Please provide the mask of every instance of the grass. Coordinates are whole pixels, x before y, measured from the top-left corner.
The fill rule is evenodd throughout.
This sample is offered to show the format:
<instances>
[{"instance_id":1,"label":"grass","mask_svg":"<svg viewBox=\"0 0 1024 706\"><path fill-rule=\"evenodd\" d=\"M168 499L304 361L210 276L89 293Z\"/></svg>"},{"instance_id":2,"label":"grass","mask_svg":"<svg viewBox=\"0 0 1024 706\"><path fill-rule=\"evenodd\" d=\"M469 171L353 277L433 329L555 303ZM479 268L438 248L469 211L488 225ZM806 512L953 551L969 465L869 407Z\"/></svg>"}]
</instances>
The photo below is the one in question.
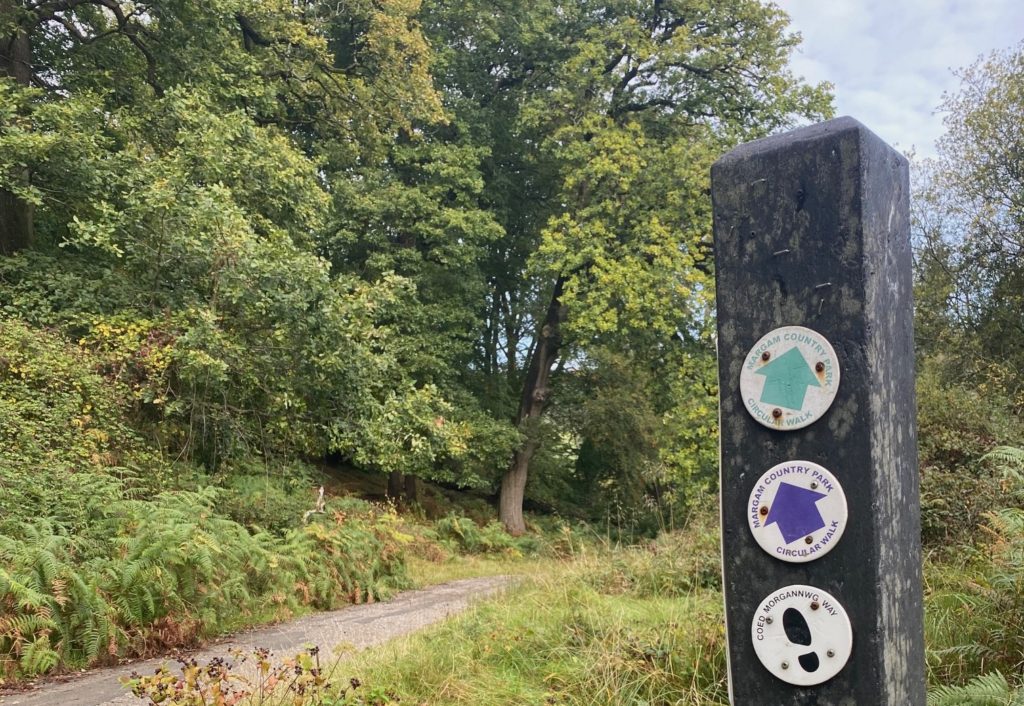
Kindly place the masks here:
<instances>
[{"instance_id":1,"label":"grass","mask_svg":"<svg viewBox=\"0 0 1024 706\"><path fill-rule=\"evenodd\" d=\"M440 561L435 561L413 556L407 560L408 575L414 587L421 588L464 579L505 575L534 576L551 570L552 564L559 561L548 557L530 557L520 558L500 556L474 556L454 557Z\"/></svg>"},{"instance_id":2,"label":"grass","mask_svg":"<svg viewBox=\"0 0 1024 706\"><path fill-rule=\"evenodd\" d=\"M669 533L645 544L623 548L599 542L571 543L568 554L550 550L565 547L558 536L545 538L546 552L530 559L508 546L499 552L470 555L441 554L436 534L427 526L411 545L418 548L409 570L420 586L474 576L516 574L524 578L497 600L481 603L466 613L434 627L325 666L323 697L289 692L289 701L246 701L247 706L274 706L286 703L307 706L522 706L724 706L727 702L724 625L717 570L717 536L711 521L696 521L684 532ZM930 706L1024 706L1024 692L1020 688L1018 619L1023 614L1017 547L1024 521L1013 514L1000 523L992 518L992 544L956 564L931 556L926 566Z\"/></svg>"},{"instance_id":3,"label":"grass","mask_svg":"<svg viewBox=\"0 0 1024 706\"><path fill-rule=\"evenodd\" d=\"M525 580L498 601L483 603L468 613L425 632L403 638L361 654L339 666L339 675L381 688L400 703L489 706L542 704L639 706L649 704L686 704L694 706L718 706L727 702L725 675L725 640L720 594L712 587L701 585L700 572L680 572L680 560L659 554L665 548L659 543L628 549L591 548L567 560L498 560L478 558L449 562L440 569L445 579L493 572L526 575ZM699 556L696 545L708 539L700 531L663 540L678 545L686 543L691 551L676 556ZM439 579L438 566L412 562L412 575Z\"/></svg>"}]
</instances>

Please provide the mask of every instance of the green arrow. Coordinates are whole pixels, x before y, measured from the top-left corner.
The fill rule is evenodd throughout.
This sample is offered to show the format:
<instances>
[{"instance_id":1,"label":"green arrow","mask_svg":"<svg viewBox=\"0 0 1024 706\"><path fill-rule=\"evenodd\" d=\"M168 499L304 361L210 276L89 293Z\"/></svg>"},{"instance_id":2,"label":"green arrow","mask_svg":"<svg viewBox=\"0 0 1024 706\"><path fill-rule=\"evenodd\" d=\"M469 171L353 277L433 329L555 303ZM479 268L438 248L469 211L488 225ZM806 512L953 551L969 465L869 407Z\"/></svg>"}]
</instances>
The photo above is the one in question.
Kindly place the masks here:
<instances>
[{"instance_id":1,"label":"green arrow","mask_svg":"<svg viewBox=\"0 0 1024 706\"><path fill-rule=\"evenodd\" d=\"M796 346L774 360L761 367L755 374L764 375L766 379L761 396L761 402L797 410L802 409L807 388L811 386L817 387L821 386L807 362Z\"/></svg>"}]
</instances>

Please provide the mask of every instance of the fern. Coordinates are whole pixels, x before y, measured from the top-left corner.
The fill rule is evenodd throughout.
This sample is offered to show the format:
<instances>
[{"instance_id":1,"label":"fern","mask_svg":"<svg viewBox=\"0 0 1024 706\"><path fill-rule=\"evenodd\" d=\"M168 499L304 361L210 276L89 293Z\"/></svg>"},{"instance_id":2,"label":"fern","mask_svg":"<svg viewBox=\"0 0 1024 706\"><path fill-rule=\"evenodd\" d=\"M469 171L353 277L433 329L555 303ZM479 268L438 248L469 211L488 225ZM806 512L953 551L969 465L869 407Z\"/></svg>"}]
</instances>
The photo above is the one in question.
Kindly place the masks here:
<instances>
[{"instance_id":1,"label":"fern","mask_svg":"<svg viewBox=\"0 0 1024 706\"><path fill-rule=\"evenodd\" d=\"M991 670L999 670L1003 673L1017 674L1024 670L1024 511L1012 508L988 514L986 529L989 539L987 552L977 554L969 564L968 572L954 589L936 592L929 597L929 642L932 647L929 656L933 672L939 681L959 682ZM1010 457L1021 450L1015 449L996 450Z\"/></svg>"},{"instance_id":2,"label":"fern","mask_svg":"<svg viewBox=\"0 0 1024 706\"><path fill-rule=\"evenodd\" d=\"M1008 446L1001 446L995 448L983 457L982 460L993 462L1003 473L1006 478L1024 485L1024 449Z\"/></svg>"},{"instance_id":3,"label":"fern","mask_svg":"<svg viewBox=\"0 0 1024 706\"><path fill-rule=\"evenodd\" d=\"M939 686L928 694L928 706L1024 706L1024 691L1012 687L1001 673L995 672L975 678L963 686Z\"/></svg>"},{"instance_id":4,"label":"fern","mask_svg":"<svg viewBox=\"0 0 1024 706\"><path fill-rule=\"evenodd\" d=\"M23 674L35 674L49 671L62 663L86 663L96 658L104 639L111 637L111 625L107 617L108 608L93 584L82 575L82 568L73 562L82 542L68 536L65 531L45 519L24 527L24 541L16 542L7 537L0 537L0 558L5 566L0 569L0 596L9 609L0 619L0 649L16 659L20 670Z\"/></svg>"},{"instance_id":5,"label":"fern","mask_svg":"<svg viewBox=\"0 0 1024 706\"><path fill-rule=\"evenodd\" d=\"M281 538L265 531L254 533L217 512L218 490L204 489L194 492L165 493L148 501L120 500L96 507L89 533L73 537L61 525L45 519L23 526L17 539L0 534L0 655L23 676L92 663L122 647L143 650L154 635L165 645L237 626L239 618L265 610L267 605L333 607L347 600L376 598L405 580L402 556L372 512L360 517L353 512L332 522L328 517L288 532Z\"/></svg>"},{"instance_id":6,"label":"fern","mask_svg":"<svg viewBox=\"0 0 1024 706\"><path fill-rule=\"evenodd\" d=\"M45 635L41 635L25 646L21 654L20 665L23 672L28 675L43 674L53 669L60 661L60 657L56 651L51 648L49 638Z\"/></svg>"}]
</instances>

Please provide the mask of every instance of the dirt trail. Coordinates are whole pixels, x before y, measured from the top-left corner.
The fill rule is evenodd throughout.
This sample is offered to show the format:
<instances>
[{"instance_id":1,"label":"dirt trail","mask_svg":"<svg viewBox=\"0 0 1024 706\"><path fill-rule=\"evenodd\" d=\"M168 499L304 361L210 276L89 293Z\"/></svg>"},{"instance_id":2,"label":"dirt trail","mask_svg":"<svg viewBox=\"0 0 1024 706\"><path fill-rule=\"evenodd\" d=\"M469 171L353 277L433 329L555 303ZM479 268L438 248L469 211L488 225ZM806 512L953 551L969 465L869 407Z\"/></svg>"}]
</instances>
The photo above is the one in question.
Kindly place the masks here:
<instances>
[{"instance_id":1,"label":"dirt trail","mask_svg":"<svg viewBox=\"0 0 1024 706\"><path fill-rule=\"evenodd\" d=\"M349 607L336 611L311 615L284 624L247 631L220 641L193 655L202 663L214 657L228 657L231 649L269 648L278 659L291 656L310 644L318 645L324 655L330 655L336 646L349 645L363 649L415 631L463 611L474 601L494 595L511 584L512 577L501 576L461 580L421 590L405 592L387 602ZM126 693L118 680L134 672L151 673L163 663L174 662L166 657L109 669L93 670L67 681L43 683L34 691L0 696L0 706L134 706L145 702Z\"/></svg>"}]
</instances>

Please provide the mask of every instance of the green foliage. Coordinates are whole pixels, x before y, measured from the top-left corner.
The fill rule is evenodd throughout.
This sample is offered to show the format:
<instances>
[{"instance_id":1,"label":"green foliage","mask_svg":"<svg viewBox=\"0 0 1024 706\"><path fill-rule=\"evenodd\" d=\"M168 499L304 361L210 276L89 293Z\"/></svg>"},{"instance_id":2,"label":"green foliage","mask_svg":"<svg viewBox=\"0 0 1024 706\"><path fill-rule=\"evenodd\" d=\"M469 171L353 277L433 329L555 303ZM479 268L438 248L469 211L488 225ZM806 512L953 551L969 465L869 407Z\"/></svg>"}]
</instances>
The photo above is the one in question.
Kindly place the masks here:
<instances>
[{"instance_id":1,"label":"green foliage","mask_svg":"<svg viewBox=\"0 0 1024 706\"><path fill-rule=\"evenodd\" d=\"M938 143L938 157L925 163L920 170L915 219L919 349L933 356L944 351L947 376L1004 400L1016 414L1024 408L1024 390L1021 317L1022 289L1021 251L1024 246L1024 179L1018 166L1024 139L1021 117L1024 112L1024 44L993 54L958 72L960 87L944 97L946 135Z\"/></svg>"},{"instance_id":2,"label":"green foliage","mask_svg":"<svg viewBox=\"0 0 1024 706\"><path fill-rule=\"evenodd\" d=\"M1021 706L1024 702L1024 691L1011 686L1005 677L997 671L974 679L962 686L940 686L929 692L928 706Z\"/></svg>"},{"instance_id":3,"label":"green foliage","mask_svg":"<svg viewBox=\"0 0 1024 706\"><path fill-rule=\"evenodd\" d=\"M581 410L569 394L555 434L564 446L546 459L554 476L545 498L556 506L584 438L610 459L572 492L585 499L598 481L616 486L617 498L632 505L646 498L648 486L708 485L714 416L709 378L711 305L707 166L726 145L829 111L826 87L807 87L789 73L785 64L795 44L780 10L755 0L711 4L680 0L652 7L625 0L607 6L547 1L524 6L391 0L341 3L236 0L116 3L86 0L3 15L29 34L31 79L0 78L0 191L32 210L20 254L0 260L0 311L31 326L53 327L98 359L95 370L124 386L130 426L164 455L221 477L246 458L339 455L363 468L480 487L492 485L527 434L515 418L536 329L555 281L562 280L569 316L560 358L602 368L602 399ZM638 403L628 436L597 438L616 394Z\"/></svg>"},{"instance_id":4,"label":"green foliage","mask_svg":"<svg viewBox=\"0 0 1024 706\"><path fill-rule=\"evenodd\" d=\"M13 670L23 676L178 644L260 617L379 598L405 581L401 533L392 512L332 499L304 525L317 486L293 459L335 456L366 469L489 488L531 433L547 433L550 482L534 496L592 514L627 508L650 531L711 483L714 426L708 166L726 146L829 111L826 87L806 87L785 68L795 42L779 9L758 0L635 2L439 3L414 0L82 2L31 4L3 14L4 36L23 29L31 55L12 76L0 76L0 197L19 207L0 213L0 535L3 539L3 644ZM556 333L560 374L524 397L559 406L548 420L520 428L516 414L538 329L554 290L569 317ZM544 543L449 515L435 532L460 552L536 554ZM627 662L676 639L588 620L585 629L614 635ZM656 584L706 585L701 566L670 566Z\"/></svg>"},{"instance_id":5,"label":"green foliage","mask_svg":"<svg viewBox=\"0 0 1024 706\"><path fill-rule=\"evenodd\" d=\"M71 537L45 520L25 526L18 540L0 535L0 623L0 651L7 659L7 677L13 667L27 675L47 673L63 662L85 664L116 651L118 634L108 606L99 593L98 576L83 573L78 555L86 548L85 542Z\"/></svg>"},{"instance_id":6,"label":"green foliage","mask_svg":"<svg viewBox=\"0 0 1024 706\"><path fill-rule=\"evenodd\" d=\"M400 539L393 515L361 505L328 506L329 519L291 529L280 538L251 531L218 513L219 492L209 488L196 492L168 492L148 501L124 501L105 506L96 522L75 539L45 520L23 526L19 537L0 536L0 647L15 675L29 676L58 668L86 665L124 654L145 654L155 649L186 646L201 638L272 616L285 616L304 608L331 609L345 603L379 600L407 583Z\"/></svg>"},{"instance_id":7,"label":"green foliage","mask_svg":"<svg viewBox=\"0 0 1024 706\"><path fill-rule=\"evenodd\" d=\"M1001 471L1003 478L1019 490L1024 488L1024 448L1009 446L1000 446L995 448L983 457L983 460L988 462Z\"/></svg>"},{"instance_id":8,"label":"green foliage","mask_svg":"<svg viewBox=\"0 0 1024 706\"><path fill-rule=\"evenodd\" d=\"M935 569L934 575L929 577L929 659L934 681L943 684L957 684L992 670L1018 675L1024 667L1024 511L1015 506L989 513L984 528L986 543L979 549L961 548L963 564L955 571L951 561ZM1005 503L1019 505L1024 489L1019 480L1019 467L1024 454L1021 449L999 448L986 458L1002 472Z\"/></svg>"},{"instance_id":9,"label":"green foliage","mask_svg":"<svg viewBox=\"0 0 1024 706\"><path fill-rule=\"evenodd\" d=\"M482 200L504 230L480 265L489 287L469 383L494 413L517 421L532 450L537 441L562 447L537 454L536 463L556 478L532 497L550 501L574 470L574 454L581 449L579 397L558 393L607 364L604 405L618 394L631 402L639 389L655 387L653 399L637 407L627 426L643 433L589 441L603 445L586 463L611 450L606 467L587 469L620 487L624 503L643 496L638 489L655 477L674 484L708 481L715 405L707 400L713 351L708 168L717 155L740 139L764 134L802 117L828 113L827 87L805 87L785 70L787 57L797 39L784 33L785 17L773 6L757 2L567 3L555 1L536 3L426 3L424 23L437 52L437 78L454 116L455 139L470 139L484 148ZM519 408L520 400L543 400L553 420L549 429ZM552 342L541 361L536 343L542 335ZM572 495L587 500L597 495L579 486Z\"/></svg>"},{"instance_id":10,"label":"green foliage","mask_svg":"<svg viewBox=\"0 0 1024 706\"><path fill-rule=\"evenodd\" d=\"M701 590L719 590L721 585L720 537L716 519L708 517L703 520L692 521L685 530L662 534L655 540L639 545L627 547L612 553L602 561L592 562L582 574L583 579L597 590L609 595L620 594L640 597L669 598L688 595Z\"/></svg>"},{"instance_id":11,"label":"green foliage","mask_svg":"<svg viewBox=\"0 0 1024 706\"><path fill-rule=\"evenodd\" d=\"M183 465L169 466L125 422L126 412L138 403L138 379L174 360L148 321L101 323L94 330L110 347L95 354L91 346L73 346L59 337L6 317L0 321L0 504L0 654L6 658L7 676L28 676L191 643L198 638L272 616L284 616L309 607L327 609L349 601L377 600L407 582L395 515L360 502L329 500L325 512L303 526L302 515L315 505L315 489L308 473L294 463L286 474L265 475L262 486L236 468L214 480ZM150 345L149 354L130 356L121 368L110 367L117 356L140 345ZM212 480L220 481L224 488L202 487Z\"/></svg>"},{"instance_id":12,"label":"green foliage","mask_svg":"<svg viewBox=\"0 0 1024 706\"><path fill-rule=\"evenodd\" d=\"M474 248L496 232L467 202L439 203L451 184L474 190L474 149L450 156L417 139L397 156L394 170L381 163L396 133L414 135L413 125L441 121L440 101L427 72L429 49L414 18L419 5L402 0L341 5L231 0L213 5L188 0L174 4L142 3L118 21L117 11L90 1L48 11L25 10L40 81L61 89L42 92L4 82L0 86L0 113L6 117L0 138L0 187L34 206L36 251L1 263L0 307L29 323L55 325L103 359L103 372L131 387L135 424L175 458L201 462L209 471L249 455L341 452L371 467L390 469L407 442L426 452L406 463L416 473L458 476L470 440L489 433L430 384L469 345L481 283L454 271L456 262L472 267ZM363 277L333 270L325 254L347 263L358 260L353 244L325 235L350 219L346 196L383 183L396 183L396 192L361 209L362 222L387 223L405 203L413 229L438 248L427 264L429 277L373 254L377 267ZM419 329L431 328L432 339L413 352L408 334L415 318ZM452 283L465 282L466 295L450 308L443 301ZM454 422L439 435L423 422L444 416ZM467 482L481 482L476 467L467 469ZM433 184L420 183L414 173L433 175Z\"/></svg>"},{"instance_id":13,"label":"green foliage","mask_svg":"<svg viewBox=\"0 0 1024 706\"><path fill-rule=\"evenodd\" d=\"M55 335L33 331L16 320L0 317L0 487L0 533L18 532L22 524L35 518L49 518L57 527L77 532L88 522L92 508L121 498L125 494L144 492L160 485L157 461L123 418L128 393L122 386L112 385L90 368L89 361Z\"/></svg>"},{"instance_id":14,"label":"green foliage","mask_svg":"<svg viewBox=\"0 0 1024 706\"><path fill-rule=\"evenodd\" d=\"M948 357L942 360L926 359L920 367L917 385L920 462L923 469L935 468L950 471L965 471L977 466L978 461L996 445L1014 445L1024 438L1024 427L1007 406L1004 399L987 386L975 387L947 378L945 367L954 363Z\"/></svg>"},{"instance_id":15,"label":"green foliage","mask_svg":"<svg viewBox=\"0 0 1024 706\"><path fill-rule=\"evenodd\" d=\"M942 370L944 363L930 358L923 361L917 382L919 446L921 474L922 526L926 547L949 548L976 543L986 514L1005 506L1005 488L993 465L985 460L990 449L1000 444L1019 444L1024 442L1024 428L1002 399L985 389L973 389L963 382L948 380Z\"/></svg>"},{"instance_id":16,"label":"green foliage","mask_svg":"<svg viewBox=\"0 0 1024 706\"><path fill-rule=\"evenodd\" d=\"M506 532L500 523L492 521L482 527L469 518L455 513L451 513L434 522L434 531L441 542L457 552L471 554L488 554L497 553L514 556L536 555L541 548L541 541L530 535L515 537Z\"/></svg>"},{"instance_id":17,"label":"green foliage","mask_svg":"<svg viewBox=\"0 0 1024 706\"><path fill-rule=\"evenodd\" d=\"M694 588L694 580L705 581L688 570L661 570L657 562L669 560L668 550L706 545L706 538L666 538L656 560L638 559L642 550L579 548L572 564L548 566L536 576L526 579L502 600L485 603L465 615L426 632L381 646L339 666L347 674L356 674L362 682L391 690L405 701L489 706L531 703L629 705L683 703L699 706L720 706L728 701L725 679L725 637L718 592ZM633 582L603 582L607 563L628 564L634 569Z\"/></svg>"},{"instance_id":18,"label":"green foliage","mask_svg":"<svg viewBox=\"0 0 1024 706\"><path fill-rule=\"evenodd\" d=\"M223 490L218 505L218 510L236 522L255 531L262 529L280 535L294 527L306 512L314 508L316 500L316 486L310 469L300 464L271 461L261 464L233 464L221 470L216 479Z\"/></svg>"}]
</instances>

